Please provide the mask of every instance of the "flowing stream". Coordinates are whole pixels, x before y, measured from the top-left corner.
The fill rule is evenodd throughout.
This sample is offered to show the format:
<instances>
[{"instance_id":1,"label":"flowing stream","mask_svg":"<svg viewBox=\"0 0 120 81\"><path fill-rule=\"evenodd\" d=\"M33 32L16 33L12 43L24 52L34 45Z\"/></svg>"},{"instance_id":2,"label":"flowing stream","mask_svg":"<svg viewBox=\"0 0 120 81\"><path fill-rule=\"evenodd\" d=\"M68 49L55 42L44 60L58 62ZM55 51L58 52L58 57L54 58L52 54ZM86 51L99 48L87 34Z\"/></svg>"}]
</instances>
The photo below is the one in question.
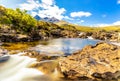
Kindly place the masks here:
<instances>
[{"instance_id":1,"label":"flowing stream","mask_svg":"<svg viewBox=\"0 0 120 81\"><path fill-rule=\"evenodd\" d=\"M19 56L21 55L21 51L20 53L13 55L8 55L0 57L0 81L65 81L63 80L57 79L57 80L52 78L56 78L54 77L58 75L58 73L56 69L57 68L53 68L55 69L53 74L55 75L49 76L51 75L47 75L43 72L39 70L39 72L37 69L31 68L29 66L35 63L36 63L36 59L34 58L30 58L26 56ZM52 40L46 41L48 43L44 43L44 44L40 42L36 45L37 44L30 46L28 46L27 50L33 50L38 52L47 54L55 56L58 55L58 56L63 55L69 55L74 52L83 48L84 46L89 45L94 45L98 42L100 41L96 40L82 39L81 39L56 39ZM52 63L49 61L44 62L46 61L42 62L40 63ZM8 47L8 51L9 50L9 46L6 45L7 47L4 46L3 47L7 49L7 48ZM53 64L48 64L48 67L51 67L52 65ZM10 57L5 59L4 58L4 57ZM16 49L19 50L21 49ZM12 50L14 50L13 48Z\"/></svg>"},{"instance_id":2,"label":"flowing stream","mask_svg":"<svg viewBox=\"0 0 120 81\"><path fill-rule=\"evenodd\" d=\"M9 57L8 61L0 63L0 81L34 81L33 77L34 79L34 77L43 75L45 74L41 72L36 69L28 68L30 64L31 64L35 62L35 59L30 58L26 56L11 55L10 54L10 59ZM5 55L3 58L6 57Z\"/></svg>"}]
</instances>

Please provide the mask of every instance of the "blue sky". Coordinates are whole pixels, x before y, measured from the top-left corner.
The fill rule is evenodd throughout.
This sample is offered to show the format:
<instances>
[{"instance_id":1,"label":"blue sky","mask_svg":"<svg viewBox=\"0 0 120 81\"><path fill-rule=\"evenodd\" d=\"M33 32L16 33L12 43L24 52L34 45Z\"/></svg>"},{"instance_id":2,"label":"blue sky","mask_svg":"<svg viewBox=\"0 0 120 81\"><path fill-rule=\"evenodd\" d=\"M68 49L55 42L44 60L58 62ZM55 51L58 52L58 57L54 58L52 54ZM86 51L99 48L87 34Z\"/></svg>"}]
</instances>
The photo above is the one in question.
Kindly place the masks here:
<instances>
[{"instance_id":1,"label":"blue sky","mask_svg":"<svg viewBox=\"0 0 120 81\"><path fill-rule=\"evenodd\" d=\"M41 17L53 17L57 18L61 20L64 20L77 24L89 26L101 26L116 25L120 25L120 0L0 0L0 5L4 5L6 7L16 9L14 8L19 8L28 10L28 13L32 15L32 16L39 15Z\"/></svg>"}]
</instances>

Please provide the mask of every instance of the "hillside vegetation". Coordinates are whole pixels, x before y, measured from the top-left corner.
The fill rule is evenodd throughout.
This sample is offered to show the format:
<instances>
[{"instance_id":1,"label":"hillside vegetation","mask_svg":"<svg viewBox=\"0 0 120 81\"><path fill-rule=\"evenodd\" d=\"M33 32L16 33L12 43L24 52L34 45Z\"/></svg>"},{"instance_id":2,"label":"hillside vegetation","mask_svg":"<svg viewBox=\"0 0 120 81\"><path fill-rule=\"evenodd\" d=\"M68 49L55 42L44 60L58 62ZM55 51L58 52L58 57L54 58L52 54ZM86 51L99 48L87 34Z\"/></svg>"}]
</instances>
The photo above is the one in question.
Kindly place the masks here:
<instances>
[{"instance_id":1,"label":"hillside vegetation","mask_svg":"<svg viewBox=\"0 0 120 81\"><path fill-rule=\"evenodd\" d=\"M1 35L0 36L0 40L6 42L6 41L10 41L14 40L15 41L19 41L19 39L22 40L27 41L31 41L43 39L63 37L67 37L68 33L68 32L75 33L76 29L74 26L67 25L59 26L53 23L43 21L39 21L34 18L28 14L26 10L21 10L18 8L14 10L12 9L7 8L0 6L0 31Z\"/></svg>"},{"instance_id":2,"label":"hillside vegetation","mask_svg":"<svg viewBox=\"0 0 120 81\"><path fill-rule=\"evenodd\" d=\"M120 25L112 26L100 27L96 27L82 26L74 24L64 21L62 21L54 23L60 26L68 24L66 25L69 25L74 26L78 31L87 32L93 32L100 31L104 31L108 32L115 31L117 32L118 31L119 33L120 29Z\"/></svg>"},{"instance_id":3,"label":"hillside vegetation","mask_svg":"<svg viewBox=\"0 0 120 81\"><path fill-rule=\"evenodd\" d=\"M18 8L14 10L9 8L7 8L0 6L0 40L4 42L9 42L13 41L13 40L18 42L21 41L32 41L44 39L54 38L58 38L62 37L67 38L82 38L78 35L82 32L88 33L82 37L85 38L88 36L95 35L101 33L100 31L104 32L119 32L120 30L120 26L116 26L102 27L93 27L81 26L69 23L65 21L60 21L56 23L47 22L43 21L39 21L32 17L31 15L27 14L27 11L25 10L21 10ZM97 36L97 38L99 38L99 36ZM99 33L97 33L98 31Z\"/></svg>"},{"instance_id":4,"label":"hillside vegetation","mask_svg":"<svg viewBox=\"0 0 120 81\"><path fill-rule=\"evenodd\" d=\"M21 32L22 30L23 33L28 32L30 32L33 28L34 30L34 26L35 28L37 24L35 19L31 17L31 16L27 14L25 10L23 11L22 11L19 9L14 10L12 9L8 9L1 6L0 7L0 21L1 27L4 25L8 26L13 29L17 30Z\"/></svg>"}]
</instances>

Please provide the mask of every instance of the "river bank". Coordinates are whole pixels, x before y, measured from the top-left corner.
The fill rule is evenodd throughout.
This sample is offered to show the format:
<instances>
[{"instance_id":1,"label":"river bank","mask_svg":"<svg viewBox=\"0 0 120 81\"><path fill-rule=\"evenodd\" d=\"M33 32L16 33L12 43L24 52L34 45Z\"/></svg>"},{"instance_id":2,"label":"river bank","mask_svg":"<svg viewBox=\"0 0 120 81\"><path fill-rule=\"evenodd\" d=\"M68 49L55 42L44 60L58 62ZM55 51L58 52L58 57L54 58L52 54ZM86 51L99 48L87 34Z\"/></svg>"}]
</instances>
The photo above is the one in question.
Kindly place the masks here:
<instances>
[{"instance_id":1,"label":"river bank","mask_svg":"<svg viewBox=\"0 0 120 81\"><path fill-rule=\"evenodd\" d=\"M74 26L70 26L71 27L71 30L69 29L64 28L60 27L55 24L46 22L40 22L43 23L38 25L41 27L45 25L45 27L48 27L44 29L39 29L39 27L35 30L31 32L27 32L19 31L8 26L3 26L3 24L0 28L0 41L3 42L14 42L12 43L17 42L32 42L44 40L48 40L58 38L78 38L87 39L85 38L98 40L109 41L117 41L115 42L119 41L118 38L119 38L118 36L118 32L114 31L111 32L99 30L99 31L90 32L88 31L89 32L78 31ZM50 27L48 26L52 26L54 27L53 29ZM68 25L64 26L67 27L70 25Z\"/></svg>"}]
</instances>

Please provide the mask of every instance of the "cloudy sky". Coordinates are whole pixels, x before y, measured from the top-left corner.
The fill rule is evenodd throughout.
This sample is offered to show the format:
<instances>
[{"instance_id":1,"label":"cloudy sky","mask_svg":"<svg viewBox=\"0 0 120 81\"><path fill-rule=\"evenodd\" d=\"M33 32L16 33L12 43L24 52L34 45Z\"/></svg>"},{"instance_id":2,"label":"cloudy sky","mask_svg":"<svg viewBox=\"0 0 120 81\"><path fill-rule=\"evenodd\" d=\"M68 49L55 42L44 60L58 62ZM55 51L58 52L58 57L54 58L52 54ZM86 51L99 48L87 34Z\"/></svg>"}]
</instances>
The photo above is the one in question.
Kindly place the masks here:
<instances>
[{"instance_id":1,"label":"cloudy sky","mask_svg":"<svg viewBox=\"0 0 120 81\"><path fill-rule=\"evenodd\" d=\"M0 0L0 5L2 5L8 8L14 8L12 9L18 8L27 10L29 14L31 14L33 16L38 15L43 18L44 17L54 17L61 20L65 20L70 22L82 25L91 26L95 26L95 25L99 26L116 25L120 25L120 0Z\"/></svg>"}]
</instances>

